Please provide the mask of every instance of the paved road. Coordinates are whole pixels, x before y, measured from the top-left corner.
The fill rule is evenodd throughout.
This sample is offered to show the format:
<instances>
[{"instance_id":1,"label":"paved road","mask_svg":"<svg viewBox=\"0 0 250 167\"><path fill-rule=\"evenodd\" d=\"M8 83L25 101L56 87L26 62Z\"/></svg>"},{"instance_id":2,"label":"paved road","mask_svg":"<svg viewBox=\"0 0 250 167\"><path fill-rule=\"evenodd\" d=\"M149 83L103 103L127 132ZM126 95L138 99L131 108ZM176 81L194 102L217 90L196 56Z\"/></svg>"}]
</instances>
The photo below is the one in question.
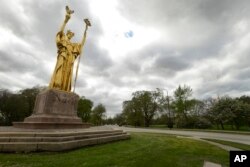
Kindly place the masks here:
<instances>
[{"instance_id":1,"label":"paved road","mask_svg":"<svg viewBox=\"0 0 250 167\"><path fill-rule=\"evenodd\" d=\"M157 133L172 134L176 135L180 135L191 136L195 138L205 138L223 140L230 141L239 143L246 144L250 145L250 135L236 134L223 133L207 132L190 131L172 130L166 130L156 129L138 128L119 127L116 128L121 129L125 130L123 131L132 132L142 132Z\"/></svg>"}]
</instances>

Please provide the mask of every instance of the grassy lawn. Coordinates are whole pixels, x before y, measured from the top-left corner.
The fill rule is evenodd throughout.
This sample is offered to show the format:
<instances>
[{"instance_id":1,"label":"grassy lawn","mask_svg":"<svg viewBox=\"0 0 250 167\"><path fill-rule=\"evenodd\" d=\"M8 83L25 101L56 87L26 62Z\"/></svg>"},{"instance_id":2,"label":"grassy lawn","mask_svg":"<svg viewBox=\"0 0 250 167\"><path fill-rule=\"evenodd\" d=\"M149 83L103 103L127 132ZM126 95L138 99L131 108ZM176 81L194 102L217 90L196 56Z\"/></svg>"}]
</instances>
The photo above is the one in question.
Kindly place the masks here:
<instances>
[{"instance_id":1,"label":"grassy lawn","mask_svg":"<svg viewBox=\"0 0 250 167\"><path fill-rule=\"evenodd\" d=\"M226 133L237 134L241 134L250 135L250 131L249 128L245 127L243 130L243 128L240 130L234 130L227 128L225 128L225 130L213 128L207 129L189 129L175 128L175 127L171 130L180 130L195 131L210 132ZM152 125L148 128L162 129L166 129L169 130L169 128L165 125ZM144 128L143 126L142 128Z\"/></svg>"},{"instance_id":2,"label":"grassy lawn","mask_svg":"<svg viewBox=\"0 0 250 167\"><path fill-rule=\"evenodd\" d=\"M208 139L204 138L202 139L206 140L218 143L225 145L231 146L237 148L244 150L250 150L250 145L244 144L233 142L220 140L212 139Z\"/></svg>"},{"instance_id":3,"label":"grassy lawn","mask_svg":"<svg viewBox=\"0 0 250 167\"><path fill-rule=\"evenodd\" d=\"M177 138L174 136L158 134L132 133L130 140L116 142L108 144L90 147L86 147L81 149L60 153L40 153L18 154L0 154L0 167L5 167L9 166L16 167L22 166L35 167L44 167L48 166L61 167L70 167L68 166L77 167L82 167L86 166L91 167L174 167L202 167L204 160L206 160L221 164L224 166L229 166L229 153L215 146L207 144L207 143L189 139Z\"/></svg>"}]
</instances>

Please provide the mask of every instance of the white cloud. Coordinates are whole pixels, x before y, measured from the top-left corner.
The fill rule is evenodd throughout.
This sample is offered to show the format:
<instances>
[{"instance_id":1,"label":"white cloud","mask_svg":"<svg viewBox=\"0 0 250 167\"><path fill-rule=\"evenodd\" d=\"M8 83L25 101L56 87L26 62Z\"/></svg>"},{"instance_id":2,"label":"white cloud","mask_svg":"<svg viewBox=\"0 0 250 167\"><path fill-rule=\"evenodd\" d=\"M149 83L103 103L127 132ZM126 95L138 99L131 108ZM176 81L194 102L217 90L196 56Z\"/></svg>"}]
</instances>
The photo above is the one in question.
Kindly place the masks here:
<instances>
[{"instance_id":1,"label":"white cloud","mask_svg":"<svg viewBox=\"0 0 250 167\"><path fill-rule=\"evenodd\" d=\"M179 84L186 84L191 86L194 92L194 96L199 98L227 94L234 96L245 94L249 95L250 89L249 85L250 39L250 8L249 1L218 1L212 0L208 1L194 0L188 1L182 0L178 1L166 0L135 0L125 1L111 0L107 1L99 0L84 1L71 0L66 3L58 0L50 1L23 1L9 0L1 4L0 9L0 59L0 88L15 90L40 85L48 85L56 60L56 53L55 36L64 18L65 6L69 5L75 12L66 28L74 31L76 35L74 41L81 41L84 23L82 19L88 17L93 24L89 29L86 43L80 65L79 73L76 90L79 94L93 100L95 104L102 103L106 106L109 117L121 112L122 102L131 98L131 94L135 91L144 89L153 90L157 87L167 89L170 95ZM134 33L130 38L126 38L124 34L130 31Z\"/></svg>"}]
</instances>

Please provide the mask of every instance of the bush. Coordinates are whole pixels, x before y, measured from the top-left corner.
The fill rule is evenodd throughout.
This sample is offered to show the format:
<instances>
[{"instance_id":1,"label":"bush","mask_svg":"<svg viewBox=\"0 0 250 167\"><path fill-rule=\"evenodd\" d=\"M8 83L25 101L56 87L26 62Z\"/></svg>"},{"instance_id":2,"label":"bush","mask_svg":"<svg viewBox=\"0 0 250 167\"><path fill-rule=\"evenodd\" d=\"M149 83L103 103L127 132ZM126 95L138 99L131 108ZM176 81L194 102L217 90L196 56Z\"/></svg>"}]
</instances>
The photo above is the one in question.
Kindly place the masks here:
<instances>
[{"instance_id":1,"label":"bush","mask_svg":"<svg viewBox=\"0 0 250 167\"><path fill-rule=\"evenodd\" d=\"M198 118L195 124L195 128L204 129L206 129L212 127L212 123L208 120L205 118Z\"/></svg>"}]
</instances>

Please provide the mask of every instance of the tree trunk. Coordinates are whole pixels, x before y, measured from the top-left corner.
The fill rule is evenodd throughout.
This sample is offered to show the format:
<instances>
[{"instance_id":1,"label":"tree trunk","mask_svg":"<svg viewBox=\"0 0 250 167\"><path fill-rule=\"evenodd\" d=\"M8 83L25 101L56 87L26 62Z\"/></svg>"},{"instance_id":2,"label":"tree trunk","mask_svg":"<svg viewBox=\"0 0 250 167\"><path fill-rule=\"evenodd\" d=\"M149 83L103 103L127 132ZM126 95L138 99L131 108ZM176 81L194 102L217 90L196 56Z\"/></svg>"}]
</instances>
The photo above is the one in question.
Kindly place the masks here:
<instances>
[{"instance_id":1,"label":"tree trunk","mask_svg":"<svg viewBox=\"0 0 250 167\"><path fill-rule=\"evenodd\" d=\"M149 127L150 123L150 120L146 118L145 119L145 127Z\"/></svg>"},{"instance_id":2,"label":"tree trunk","mask_svg":"<svg viewBox=\"0 0 250 167\"><path fill-rule=\"evenodd\" d=\"M221 120L220 122L221 127L224 131L224 126Z\"/></svg>"},{"instance_id":3,"label":"tree trunk","mask_svg":"<svg viewBox=\"0 0 250 167\"><path fill-rule=\"evenodd\" d=\"M234 123L237 131L238 130L240 129L240 123L236 120L234 120Z\"/></svg>"}]
</instances>

